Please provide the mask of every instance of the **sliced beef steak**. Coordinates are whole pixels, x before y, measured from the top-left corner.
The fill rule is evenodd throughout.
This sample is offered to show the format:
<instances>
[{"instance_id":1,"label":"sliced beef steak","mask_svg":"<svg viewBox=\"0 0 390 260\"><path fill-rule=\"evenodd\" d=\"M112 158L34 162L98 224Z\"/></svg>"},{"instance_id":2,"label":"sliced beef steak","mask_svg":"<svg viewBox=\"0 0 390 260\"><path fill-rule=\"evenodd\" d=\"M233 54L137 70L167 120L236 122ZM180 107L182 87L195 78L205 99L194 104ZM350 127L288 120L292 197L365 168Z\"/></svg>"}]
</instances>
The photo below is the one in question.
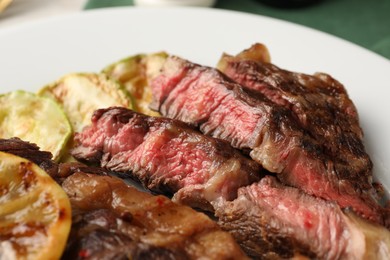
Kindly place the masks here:
<instances>
[{"instance_id":1,"label":"sliced beef steak","mask_svg":"<svg viewBox=\"0 0 390 260\"><path fill-rule=\"evenodd\" d=\"M106 168L112 171L125 172L141 181L144 186L153 191L170 193L174 195L173 199L178 202L208 210L213 210L209 202L221 199L231 200L235 198L238 188L259 180L261 171L260 166L233 148L226 142L205 136L182 122L170 119L149 117L124 108L110 108L98 110L94 113L91 126L87 127L84 131L76 135L76 148L71 152L77 159L101 163L102 167Z\"/></svg>"},{"instance_id":2,"label":"sliced beef steak","mask_svg":"<svg viewBox=\"0 0 390 260\"><path fill-rule=\"evenodd\" d=\"M239 194L236 200L219 204L216 210L216 214L222 227L232 233L248 254L256 258L269 259L291 258L295 256L300 255L313 259L387 259L390 248L390 231L376 224L371 224L350 212L345 215L336 204L312 197L295 188L284 186L273 177L267 176L257 183L239 189Z\"/></svg>"},{"instance_id":3,"label":"sliced beef steak","mask_svg":"<svg viewBox=\"0 0 390 260\"><path fill-rule=\"evenodd\" d=\"M329 106L330 114L334 114L339 122L334 124L326 118L326 127L321 116L304 120L292 111L291 107L284 105L285 101L279 101L279 97L267 96L259 91L243 87L215 69L204 67L176 57L169 57L164 65L160 74L152 80L152 86L154 98L152 107L166 116L199 126L202 132L211 136L229 141L234 147L249 151L251 157L269 171L274 172L282 182L299 188L308 193L328 200L335 201L343 208L351 207L359 214L378 223L384 223L382 210L376 200L371 182L372 163L364 151L361 138L361 131L357 123L356 111L346 94L338 102L344 109ZM342 88L331 80L332 84L323 88L327 93L342 92ZM310 102L315 102L315 91L311 89ZM328 99L338 98L329 94ZM295 110L299 110L301 105L297 104ZM326 80L318 79L325 85ZM338 124L345 124L342 129ZM321 130L312 130L325 127Z\"/></svg>"}]
</instances>

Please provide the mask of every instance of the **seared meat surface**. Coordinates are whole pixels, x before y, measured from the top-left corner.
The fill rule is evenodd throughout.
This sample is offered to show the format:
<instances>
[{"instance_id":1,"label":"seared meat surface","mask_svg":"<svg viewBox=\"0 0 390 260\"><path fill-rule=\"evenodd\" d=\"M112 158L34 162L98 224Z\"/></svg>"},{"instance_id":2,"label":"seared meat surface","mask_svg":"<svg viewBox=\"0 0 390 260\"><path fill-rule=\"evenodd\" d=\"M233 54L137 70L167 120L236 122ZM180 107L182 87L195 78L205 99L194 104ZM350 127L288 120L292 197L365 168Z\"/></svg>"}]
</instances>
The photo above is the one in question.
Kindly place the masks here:
<instances>
[{"instance_id":1,"label":"seared meat surface","mask_svg":"<svg viewBox=\"0 0 390 260\"><path fill-rule=\"evenodd\" d=\"M148 193L140 191L128 185L122 180L113 176L109 176L110 172L98 167L92 167L79 163L69 163L57 164L51 161L52 154L40 150L36 145L15 138L8 140L0 139L0 151L4 151L28 158L33 158L37 165L52 165L51 170L52 177L59 181L70 199L72 208L72 226L66 249L63 255L62 259L248 259L229 233L222 231L216 223L204 214L187 207L175 203L164 196L154 196Z\"/></svg>"},{"instance_id":2,"label":"seared meat surface","mask_svg":"<svg viewBox=\"0 0 390 260\"><path fill-rule=\"evenodd\" d=\"M183 259L187 256L181 252L174 252L168 249L152 246L137 240L122 231L126 228L132 228L131 224L128 224L124 218L119 216L107 209L100 209L98 210L88 211L84 213L78 213L74 214L72 228L67 247L61 259L94 259L98 260L103 259ZM138 235L134 232L134 236Z\"/></svg>"},{"instance_id":3,"label":"seared meat surface","mask_svg":"<svg viewBox=\"0 0 390 260\"><path fill-rule=\"evenodd\" d=\"M169 57L160 74L151 82L154 97L153 108L160 111L162 115L180 120L198 126L203 133L229 141L232 146L248 151L252 158L270 172L274 172L283 183L297 187L308 193L331 201L335 201L343 208L352 207L359 215L378 223L384 224L384 214L375 197L371 181L372 164L364 150L361 131L358 125L356 111L341 85L334 80L322 75L317 77L303 76L295 80L307 82L301 84L299 96L307 94L307 102L302 104L298 102L293 105L285 105L288 99L284 100L272 93L263 93L257 90L244 87L214 69L197 65L177 57ZM314 112L315 116L305 116L303 106L309 101L313 103L308 111L317 107L321 110ZM318 82L322 83L321 94L325 96L318 104L313 86ZM279 78L284 78L285 74L275 76L274 82L278 82ZM331 122L332 114L337 122ZM330 113L324 113L327 108Z\"/></svg>"},{"instance_id":4,"label":"seared meat surface","mask_svg":"<svg viewBox=\"0 0 390 260\"><path fill-rule=\"evenodd\" d=\"M70 198L74 215L72 230L66 255L72 256L91 255L92 259L102 259L102 255L109 259L197 259L201 258L216 259L247 259L230 234L222 231L209 217L186 206L179 205L163 196L155 196L138 190L125 184L120 178L77 172L65 179L62 186Z\"/></svg>"},{"instance_id":5,"label":"seared meat surface","mask_svg":"<svg viewBox=\"0 0 390 260\"><path fill-rule=\"evenodd\" d=\"M98 110L93 114L92 125L76 135L76 147L71 153L78 159L98 163L103 167L115 172L125 172L141 181L144 186L153 191L162 193L167 192L174 195L174 200L188 205L212 211L211 202L222 199L231 200L237 196L237 189L259 180L261 171L260 166L233 148L226 142L205 136L182 122L170 119L149 117L124 108L110 108Z\"/></svg>"}]
</instances>

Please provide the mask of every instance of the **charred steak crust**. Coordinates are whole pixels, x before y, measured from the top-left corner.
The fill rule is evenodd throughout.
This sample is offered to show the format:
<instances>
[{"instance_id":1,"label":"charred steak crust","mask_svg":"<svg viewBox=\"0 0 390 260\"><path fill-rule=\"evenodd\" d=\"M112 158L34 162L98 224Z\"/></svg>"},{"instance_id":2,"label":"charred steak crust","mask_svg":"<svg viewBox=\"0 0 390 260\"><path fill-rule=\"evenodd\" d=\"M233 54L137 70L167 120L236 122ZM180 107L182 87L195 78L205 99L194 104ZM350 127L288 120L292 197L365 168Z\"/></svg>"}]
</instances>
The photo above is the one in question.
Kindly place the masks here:
<instances>
[{"instance_id":1,"label":"charred steak crust","mask_svg":"<svg viewBox=\"0 0 390 260\"><path fill-rule=\"evenodd\" d=\"M184 259L188 257L184 252L174 251L164 248L149 245L140 241L136 238L136 234L129 235L122 231L123 227L131 228L131 224L126 222L127 220L117 215L113 212L107 209L100 209L81 213L81 212L74 214L72 221L72 230L64 253L61 259L130 259L156 259Z\"/></svg>"},{"instance_id":2,"label":"charred steak crust","mask_svg":"<svg viewBox=\"0 0 390 260\"><path fill-rule=\"evenodd\" d=\"M384 223L382 210L373 195L374 191L371 184L371 174L372 164L364 150L361 131L358 125L356 111L341 85L334 80L322 75L317 77L302 76L299 80L306 80L308 87L302 84L298 86L302 89L299 93L305 95L305 87L307 98L304 104L296 103L293 108L275 94L263 93L257 90L244 87L213 68L204 67L173 56L168 58L160 74L152 80L153 102L151 106L165 116L176 119L198 126L203 133L229 141L233 147L249 151L250 156L267 170L275 173L282 182L299 188L310 194L332 201L336 201L343 208L351 207L360 215L378 223ZM317 81L321 82L323 91L328 93L324 101L316 104L315 86ZM307 111L318 105L319 112L311 111L315 116L295 113L291 110L306 111L301 107L310 102L315 103ZM275 83L283 80L284 74L274 78ZM332 116L338 120L335 125L331 121ZM345 93L339 97L337 93ZM339 104L340 108L332 103ZM325 113L326 108L330 112Z\"/></svg>"},{"instance_id":3,"label":"charred steak crust","mask_svg":"<svg viewBox=\"0 0 390 260\"><path fill-rule=\"evenodd\" d=\"M222 229L227 231L232 234L235 239L241 246L244 251L251 257L255 259L291 259L299 255L305 256L310 259L316 259L317 255L309 250L310 249L306 242L301 243L292 236L282 234L280 229L271 227L268 223L271 220L263 217L260 209L256 213L248 214L247 211L257 211L253 209L254 205L251 205L252 209L246 207L238 204L233 207L233 203L228 205L224 205L226 208L217 211L218 218L218 222Z\"/></svg>"},{"instance_id":4,"label":"charred steak crust","mask_svg":"<svg viewBox=\"0 0 390 260\"><path fill-rule=\"evenodd\" d=\"M261 176L261 167L253 161L243 155L237 150L231 147L227 142L203 135L192 127L182 122L166 118L157 118L146 116L124 108L115 107L111 108L98 110L93 114L92 125L75 135L76 145L72 152L76 159L97 162L103 167L115 172L124 172L135 177L147 188L156 192L174 194L173 200L189 205L212 211L211 203L215 200L225 199L230 201L236 197L238 188L259 180Z\"/></svg>"}]
</instances>

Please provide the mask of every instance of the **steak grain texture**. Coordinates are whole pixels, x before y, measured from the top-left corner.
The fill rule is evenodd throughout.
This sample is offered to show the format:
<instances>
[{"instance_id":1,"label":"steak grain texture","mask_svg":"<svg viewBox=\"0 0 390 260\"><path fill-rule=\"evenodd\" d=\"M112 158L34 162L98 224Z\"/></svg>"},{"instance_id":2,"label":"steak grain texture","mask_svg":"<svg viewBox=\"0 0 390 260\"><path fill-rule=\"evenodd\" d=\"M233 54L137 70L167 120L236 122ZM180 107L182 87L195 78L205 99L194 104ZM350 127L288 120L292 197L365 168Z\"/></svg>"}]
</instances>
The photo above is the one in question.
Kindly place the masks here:
<instances>
[{"instance_id":1,"label":"steak grain texture","mask_svg":"<svg viewBox=\"0 0 390 260\"><path fill-rule=\"evenodd\" d=\"M112 171L125 173L137 179L147 188L156 192L174 194L173 199L177 202L212 211L211 203L220 199L231 200L237 196L237 189L259 180L261 172L260 166L233 148L226 142L205 136L186 124L172 119L149 117L124 108L118 107L98 110L94 113L91 125L76 135L76 146L72 153L75 158L82 160L98 163L103 167Z\"/></svg>"},{"instance_id":2,"label":"steak grain texture","mask_svg":"<svg viewBox=\"0 0 390 260\"><path fill-rule=\"evenodd\" d=\"M283 98L273 89L262 92L257 89L244 87L215 69L198 65L174 56L167 59L160 74L152 80L152 89L154 97L152 107L165 116L183 121L198 127L205 134L228 141L233 146L248 152L251 157L266 169L276 174L283 183L297 187L308 193L331 201L335 201L343 208L351 207L360 215L375 222L384 224L386 216L376 199L372 183L372 164L363 147L361 130L358 125L356 110L342 86L328 76L321 75L313 76L291 76L287 71L274 75L275 66L269 65L271 71L263 77L276 84L287 81L281 88L289 88L290 92L296 91L296 101L292 106L290 97ZM247 69L241 69L240 73L245 74ZM243 78L247 77L254 81L250 76L240 76ZM322 84L317 89L317 84Z\"/></svg>"}]
</instances>

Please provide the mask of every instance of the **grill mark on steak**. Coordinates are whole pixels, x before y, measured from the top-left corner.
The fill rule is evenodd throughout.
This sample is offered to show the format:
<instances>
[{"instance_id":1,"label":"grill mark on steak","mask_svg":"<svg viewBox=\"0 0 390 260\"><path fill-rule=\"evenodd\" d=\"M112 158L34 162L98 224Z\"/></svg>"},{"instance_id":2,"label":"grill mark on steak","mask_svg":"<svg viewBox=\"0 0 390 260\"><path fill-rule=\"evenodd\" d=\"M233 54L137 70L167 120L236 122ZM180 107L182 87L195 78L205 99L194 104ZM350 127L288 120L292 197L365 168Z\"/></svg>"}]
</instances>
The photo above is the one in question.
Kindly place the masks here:
<instances>
[{"instance_id":1,"label":"grill mark on steak","mask_svg":"<svg viewBox=\"0 0 390 260\"><path fill-rule=\"evenodd\" d=\"M160 74L151 81L154 98L151 106L165 116L183 121L198 126L202 132L211 136L229 141L234 147L250 151L250 156L267 170L275 173L282 182L299 188L310 194L332 201L336 201L343 208L352 207L358 214L378 223L384 223L382 210L373 195L374 191L371 184L371 174L372 164L362 146L360 131L357 121L356 111L345 94L339 103L343 105L344 110L333 108L330 113L342 118L341 114L346 112L351 119L351 129L342 131L339 126L319 117L308 118L319 128L325 124L329 125L321 138L314 138L311 129L302 127L304 120L297 120L298 114L291 113L290 107L277 102L277 98L267 97L261 92L243 87L216 70L195 64L177 57L169 57L164 65ZM332 93L340 86L332 81L333 86L323 90ZM327 138L332 135L332 128L337 132L335 140ZM310 102L315 102L314 89ZM347 149L352 152L341 155ZM275 81L281 81L278 77Z\"/></svg>"},{"instance_id":2,"label":"grill mark on steak","mask_svg":"<svg viewBox=\"0 0 390 260\"><path fill-rule=\"evenodd\" d=\"M98 110L93 114L92 125L75 135L76 145L72 152L73 156L78 159L100 163L102 167L117 172L123 172L135 177L146 187L155 192L174 194L173 200L205 210L212 210L211 201L222 199L231 200L236 197L238 188L259 180L261 172L261 167L253 161L245 157L226 142L205 136L185 123L170 119L149 117L124 108L118 107Z\"/></svg>"},{"instance_id":3,"label":"grill mark on steak","mask_svg":"<svg viewBox=\"0 0 390 260\"><path fill-rule=\"evenodd\" d=\"M9 152L27 159L33 158L35 163L41 166L52 165L50 173L52 177L59 181L70 199L72 210L72 227L62 259L206 259L248 259L229 233L221 230L218 225L204 214L187 207L174 203L165 196L155 196L138 190L128 185L122 180L114 176L110 176L111 172L98 167L91 167L78 162L57 164L49 159L53 156L48 152L40 151L37 145L14 138L12 139L0 139L0 151Z\"/></svg>"}]
</instances>

